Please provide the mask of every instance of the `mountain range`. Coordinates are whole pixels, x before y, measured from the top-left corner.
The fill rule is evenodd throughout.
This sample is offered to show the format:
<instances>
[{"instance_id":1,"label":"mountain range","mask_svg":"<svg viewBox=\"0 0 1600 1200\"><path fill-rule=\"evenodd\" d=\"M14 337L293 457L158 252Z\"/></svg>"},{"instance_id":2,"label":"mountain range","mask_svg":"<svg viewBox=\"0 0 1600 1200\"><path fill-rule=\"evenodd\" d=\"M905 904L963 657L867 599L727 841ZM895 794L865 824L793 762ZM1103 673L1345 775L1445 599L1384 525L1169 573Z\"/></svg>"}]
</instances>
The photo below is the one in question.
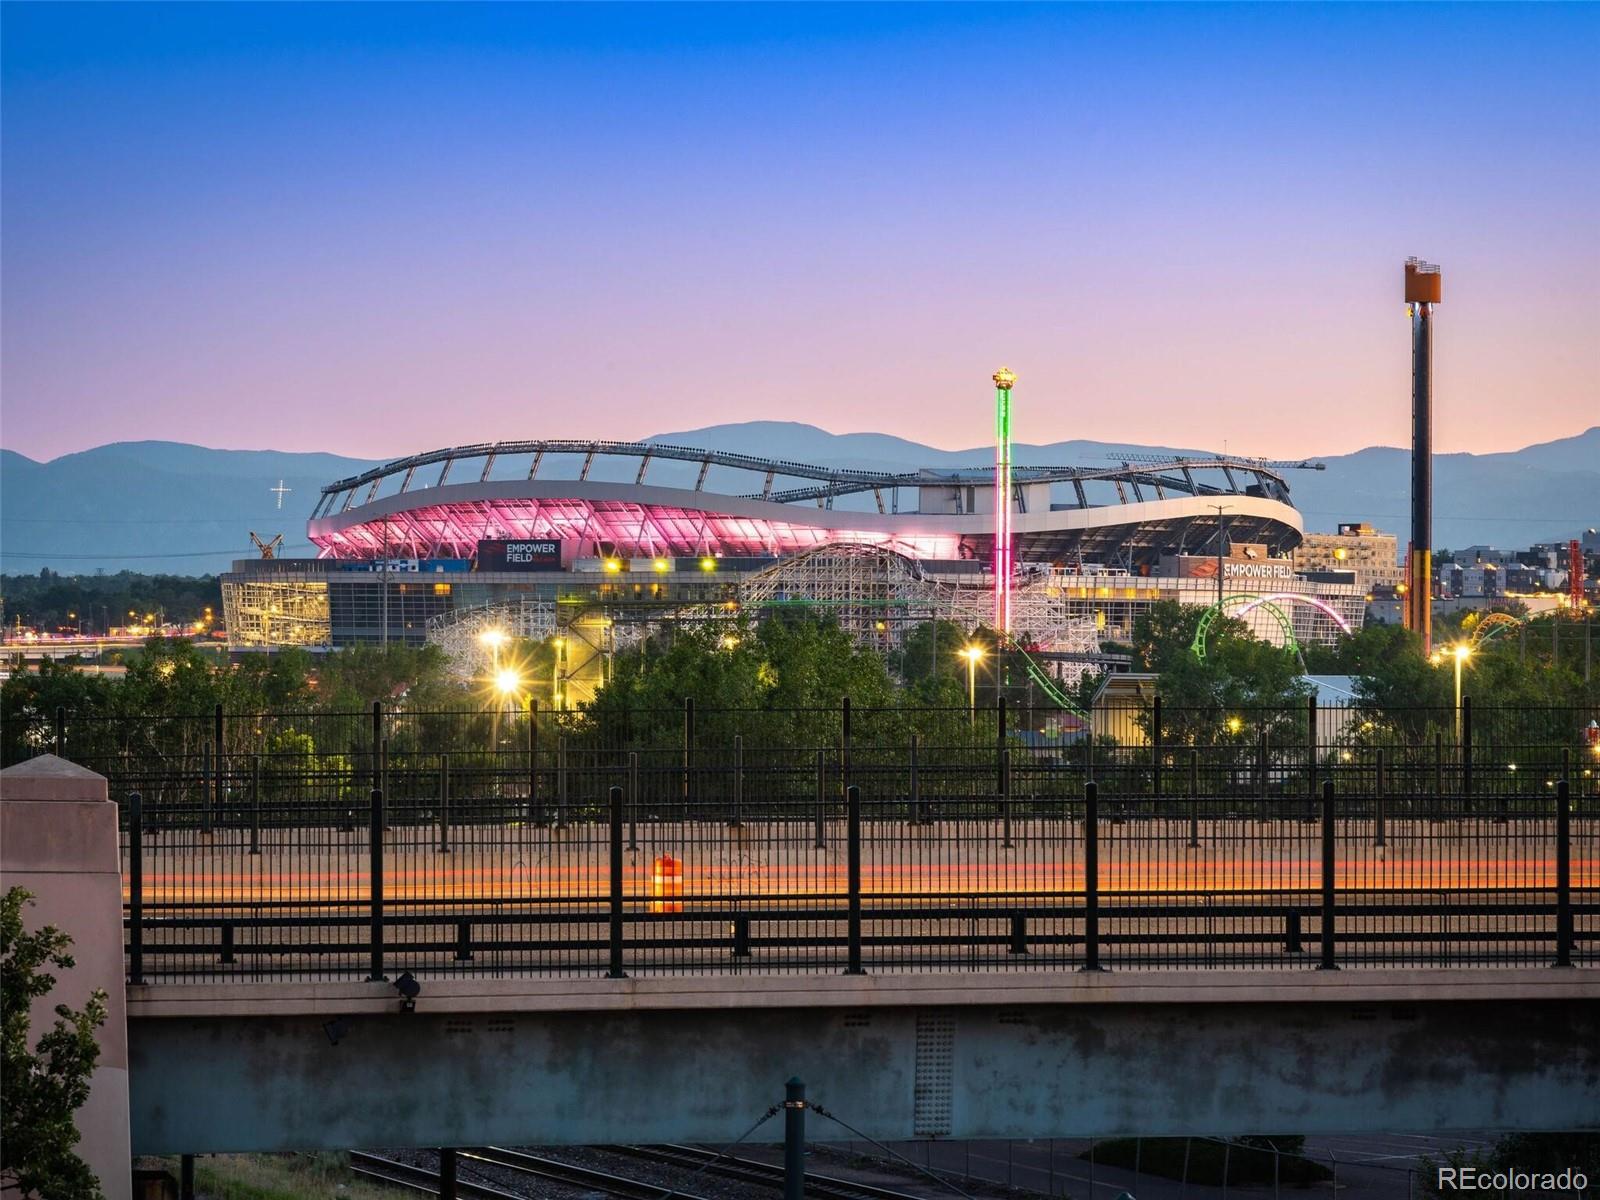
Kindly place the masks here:
<instances>
[{"instance_id":1,"label":"mountain range","mask_svg":"<svg viewBox=\"0 0 1600 1200\"><path fill-rule=\"evenodd\" d=\"M169 441L120 442L42 462L0 449L0 570L31 574L47 567L67 575L125 570L200 575L227 569L232 560L254 556L248 534L284 535L283 556L304 556L314 551L305 536L305 520L322 486L379 462L321 453L221 450ZM1574 537L1583 528L1600 525L1600 425L1574 436L1501 453L1435 456L1435 546L1454 548L1480 544L1511 548ZM659 434L649 440L844 467L883 468L982 466L992 463L993 447L948 451L877 433L836 434L802 423L756 421ZM1326 470L1286 472L1307 531L1330 531L1342 521L1365 521L1406 539L1409 520L1410 451L1374 446L1350 454L1317 458ZM1134 445L1077 440L1015 447L1014 462L1025 465L1106 465L1121 455L1207 454L1202 448ZM666 463L651 481L677 482Z\"/></svg>"}]
</instances>

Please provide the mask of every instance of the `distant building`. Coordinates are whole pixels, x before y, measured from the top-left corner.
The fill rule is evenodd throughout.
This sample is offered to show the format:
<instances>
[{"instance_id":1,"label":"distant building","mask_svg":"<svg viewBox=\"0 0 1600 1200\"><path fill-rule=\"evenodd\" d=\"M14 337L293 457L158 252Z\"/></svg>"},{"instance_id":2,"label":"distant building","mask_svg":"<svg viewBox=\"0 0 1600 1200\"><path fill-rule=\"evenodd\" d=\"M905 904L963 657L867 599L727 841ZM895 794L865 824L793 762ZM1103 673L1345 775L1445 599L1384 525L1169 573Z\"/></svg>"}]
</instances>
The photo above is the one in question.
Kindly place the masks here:
<instances>
[{"instance_id":1,"label":"distant building","mask_svg":"<svg viewBox=\"0 0 1600 1200\"><path fill-rule=\"evenodd\" d=\"M1302 542L1292 553L1296 573L1354 572L1356 584L1368 593L1376 589L1392 589L1403 580L1403 570L1399 564L1397 535L1378 531L1366 523L1342 523L1334 534L1306 533Z\"/></svg>"},{"instance_id":2,"label":"distant building","mask_svg":"<svg viewBox=\"0 0 1600 1200\"><path fill-rule=\"evenodd\" d=\"M1500 568L1494 563L1485 562L1481 564L1460 567L1460 588L1459 595L1465 597L1491 597L1503 594Z\"/></svg>"}]
</instances>

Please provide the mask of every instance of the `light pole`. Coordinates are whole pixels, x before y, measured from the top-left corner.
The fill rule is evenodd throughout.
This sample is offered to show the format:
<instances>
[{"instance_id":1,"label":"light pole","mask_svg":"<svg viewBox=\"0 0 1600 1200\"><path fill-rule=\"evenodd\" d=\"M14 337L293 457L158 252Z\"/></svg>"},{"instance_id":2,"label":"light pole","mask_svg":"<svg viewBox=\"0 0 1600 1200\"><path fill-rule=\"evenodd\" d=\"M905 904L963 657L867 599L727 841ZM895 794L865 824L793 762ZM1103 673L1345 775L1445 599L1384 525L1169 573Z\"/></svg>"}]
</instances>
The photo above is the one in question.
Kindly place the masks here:
<instances>
[{"instance_id":1,"label":"light pole","mask_svg":"<svg viewBox=\"0 0 1600 1200\"><path fill-rule=\"evenodd\" d=\"M969 645L959 652L967 663L969 689L969 726L975 726L976 703L976 668L978 661L982 659L985 653L983 647L975 644Z\"/></svg>"},{"instance_id":2,"label":"light pole","mask_svg":"<svg viewBox=\"0 0 1600 1200\"><path fill-rule=\"evenodd\" d=\"M507 709L513 705L521 706L520 696L524 682L519 671L509 666L496 669L492 677L494 689L497 694L497 701L494 708L491 737L492 748L497 758L499 751L499 732L502 710Z\"/></svg>"},{"instance_id":3,"label":"light pole","mask_svg":"<svg viewBox=\"0 0 1600 1200\"><path fill-rule=\"evenodd\" d=\"M1464 665L1471 656L1472 648L1468 643L1460 642L1446 650L1439 651L1430 656L1430 661L1440 665L1447 658L1454 661L1454 684L1455 732L1457 745L1460 746L1462 735L1462 677Z\"/></svg>"}]
</instances>

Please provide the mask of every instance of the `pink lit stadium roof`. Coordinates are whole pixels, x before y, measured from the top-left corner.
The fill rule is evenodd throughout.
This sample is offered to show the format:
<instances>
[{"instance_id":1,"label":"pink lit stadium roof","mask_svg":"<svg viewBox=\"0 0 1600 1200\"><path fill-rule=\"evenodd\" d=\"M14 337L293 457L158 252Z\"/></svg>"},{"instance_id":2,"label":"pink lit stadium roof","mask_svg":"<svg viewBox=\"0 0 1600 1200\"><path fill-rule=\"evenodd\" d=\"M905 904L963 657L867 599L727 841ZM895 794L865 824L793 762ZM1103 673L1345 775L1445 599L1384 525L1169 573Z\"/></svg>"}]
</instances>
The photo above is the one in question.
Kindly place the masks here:
<instances>
[{"instance_id":1,"label":"pink lit stadium roof","mask_svg":"<svg viewBox=\"0 0 1600 1200\"><path fill-rule=\"evenodd\" d=\"M991 468L889 472L847 470L646 443L541 441L466 446L403 459L325 488L307 530L323 557L360 559L400 554L419 557L473 557L480 539L557 538L576 542L582 554L767 557L840 542L884 545L916 558L988 558L992 543L992 515L976 510L992 480ZM1119 463L1112 467L1016 467L1015 535L1018 561L1104 560L1121 551L1200 552L1217 525L1214 496L1227 496L1229 537L1284 551L1299 542L1302 526L1281 473L1258 460L1218 458ZM920 511L930 503L947 511Z\"/></svg>"}]
</instances>

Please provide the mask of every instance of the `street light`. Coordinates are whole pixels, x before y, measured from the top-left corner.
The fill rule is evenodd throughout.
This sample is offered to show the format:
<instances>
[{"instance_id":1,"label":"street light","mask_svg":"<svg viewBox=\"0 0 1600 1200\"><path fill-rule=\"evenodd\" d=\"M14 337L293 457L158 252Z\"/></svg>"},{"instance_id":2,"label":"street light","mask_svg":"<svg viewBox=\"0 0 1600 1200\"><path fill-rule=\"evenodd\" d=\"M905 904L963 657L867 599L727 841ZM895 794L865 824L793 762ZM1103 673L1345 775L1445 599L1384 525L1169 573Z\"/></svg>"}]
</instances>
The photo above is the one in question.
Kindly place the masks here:
<instances>
[{"instance_id":1,"label":"street light","mask_svg":"<svg viewBox=\"0 0 1600 1200\"><path fill-rule=\"evenodd\" d=\"M494 677L494 684L497 691L503 696L511 696L520 692L522 687L522 678L518 671L510 667L505 667L496 671Z\"/></svg>"},{"instance_id":2,"label":"street light","mask_svg":"<svg viewBox=\"0 0 1600 1200\"><path fill-rule=\"evenodd\" d=\"M975 726L976 700L976 665L986 655L983 646L972 644L963 649L958 653L967 661L969 688L969 724Z\"/></svg>"},{"instance_id":3,"label":"street light","mask_svg":"<svg viewBox=\"0 0 1600 1200\"><path fill-rule=\"evenodd\" d=\"M1472 656L1472 647L1468 643L1458 642L1454 646L1442 649L1431 654L1429 661L1436 665L1441 665L1448 660L1454 662L1454 691L1456 743L1459 747L1462 737L1462 674L1465 662Z\"/></svg>"}]
</instances>

